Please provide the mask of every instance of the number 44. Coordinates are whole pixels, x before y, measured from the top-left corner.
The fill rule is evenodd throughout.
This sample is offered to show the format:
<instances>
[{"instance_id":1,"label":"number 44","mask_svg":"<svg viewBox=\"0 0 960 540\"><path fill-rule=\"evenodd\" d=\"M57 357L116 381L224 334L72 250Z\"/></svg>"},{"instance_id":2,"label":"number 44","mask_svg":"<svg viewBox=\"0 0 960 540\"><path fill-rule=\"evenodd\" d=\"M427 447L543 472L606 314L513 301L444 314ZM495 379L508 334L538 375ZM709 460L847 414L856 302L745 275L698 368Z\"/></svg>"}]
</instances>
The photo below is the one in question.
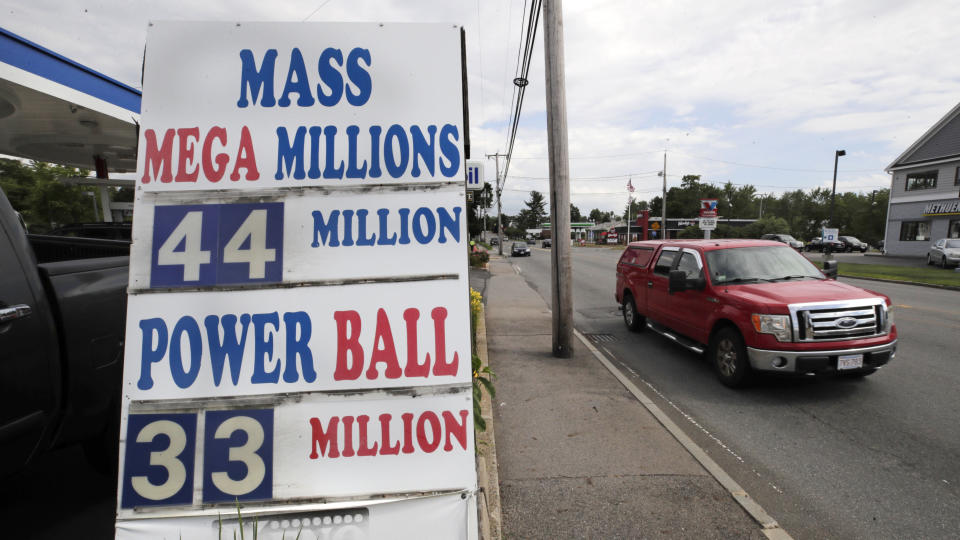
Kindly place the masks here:
<instances>
[{"instance_id":1,"label":"number 44","mask_svg":"<svg viewBox=\"0 0 960 540\"><path fill-rule=\"evenodd\" d=\"M223 263L248 263L248 279L264 279L266 272L266 264L277 260L276 249L267 247L267 209L253 209L227 242L223 249ZM177 265L183 267L183 282L200 281L200 267L211 262L211 250L202 250L201 241L202 221L203 213L199 211L189 211L159 248L157 254L157 265ZM177 250L182 244L183 250Z\"/></svg>"}]
</instances>

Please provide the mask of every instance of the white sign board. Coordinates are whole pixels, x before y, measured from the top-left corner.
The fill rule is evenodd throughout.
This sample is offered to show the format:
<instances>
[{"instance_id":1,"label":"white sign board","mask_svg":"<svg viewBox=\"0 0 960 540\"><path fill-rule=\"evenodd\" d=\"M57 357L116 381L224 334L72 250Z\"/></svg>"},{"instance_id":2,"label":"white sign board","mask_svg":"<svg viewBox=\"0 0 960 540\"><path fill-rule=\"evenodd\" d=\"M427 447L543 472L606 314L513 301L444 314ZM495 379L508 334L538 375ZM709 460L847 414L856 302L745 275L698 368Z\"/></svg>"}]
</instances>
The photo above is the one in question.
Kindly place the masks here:
<instances>
[{"instance_id":1,"label":"white sign board","mask_svg":"<svg viewBox=\"0 0 960 540\"><path fill-rule=\"evenodd\" d=\"M117 523L117 538L164 537L219 538L215 515L270 516L269 534L308 524L332 538L417 538L441 529L445 538L471 537L477 533L467 525L475 484L464 193L463 121L459 27L440 24L222 23L151 23L147 41L125 349Z\"/></svg>"},{"instance_id":2,"label":"white sign board","mask_svg":"<svg viewBox=\"0 0 960 540\"><path fill-rule=\"evenodd\" d=\"M717 225L717 218L715 217L711 218L707 217L700 217L699 220L699 225L700 229L704 231L708 231L715 230Z\"/></svg>"},{"instance_id":3,"label":"white sign board","mask_svg":"<svg viewBox=\"0 0 960 540\"><path fill-rule=\"evenodd\" d=\"M839 234L839 229L835 228L822 228L822 237L824 241L837 241Z\"/></svg>"},{"instance_id":4,"label":"white sign board","mask_svg":"<svg viewBox=\"0 0 960 540\"><path fill-rule=\"evenodd\" d=\"M464 532L464 524L475 523L476 501L472 494L451 494L446 495L333 504L305 504L276 508L261 509L242 514L242 523L235 511L231 514L218 510L210 510L179 517L158 516L148 520L132 520L118 523L118 537L141 540L170 539L225 539L292 540L298 537L302 540L364 540L382 538L440 538L454 540L470 538ZM410 520L411 515L418 516L417 520Z\"/></svg>"},{"instance_id":5,"label":"white sign board","mask_svg":"<svg viewBox=\"0 0 960 540\"><path fill-rule=\"evenodd\" d=\"M465 169L466 177L466 186L468 190L479 190L483 189L484 182L483 175L483 161L466 161Z\"/></svg>"}]
</instances>

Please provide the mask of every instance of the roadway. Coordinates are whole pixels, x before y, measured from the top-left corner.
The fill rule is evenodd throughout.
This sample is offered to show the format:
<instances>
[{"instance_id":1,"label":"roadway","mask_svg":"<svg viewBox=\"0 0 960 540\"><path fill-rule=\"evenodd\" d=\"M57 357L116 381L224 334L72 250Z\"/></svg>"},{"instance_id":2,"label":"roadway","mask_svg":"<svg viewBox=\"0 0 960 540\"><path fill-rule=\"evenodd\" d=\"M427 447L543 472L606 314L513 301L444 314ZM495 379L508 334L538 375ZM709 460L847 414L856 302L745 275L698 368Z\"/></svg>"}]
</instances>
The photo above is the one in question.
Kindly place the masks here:
<instances>
[{"instance_id":1,"label":"roadway","mask_svg":"<svg viewBox=\"0 0 960 540\"><path fill-rule=\"evenodd\" d=\"M719 383L704 359L649 331L638 334L627 332L614 299L615 265L621 251L603 248L573 248L575 328L592 337L668 413L795 538L955 538L960 526L960 407L960 359L957 336L960 331L960 292L923 287L852 279L847 282L889 295L894 303L900 339L897 358L874 375L856 381L834 377L764 378L745 390L730 390ZM512 258L513 265L549 304L549 251L535 247L530 258Z\"/></svg>"}]
</instances>

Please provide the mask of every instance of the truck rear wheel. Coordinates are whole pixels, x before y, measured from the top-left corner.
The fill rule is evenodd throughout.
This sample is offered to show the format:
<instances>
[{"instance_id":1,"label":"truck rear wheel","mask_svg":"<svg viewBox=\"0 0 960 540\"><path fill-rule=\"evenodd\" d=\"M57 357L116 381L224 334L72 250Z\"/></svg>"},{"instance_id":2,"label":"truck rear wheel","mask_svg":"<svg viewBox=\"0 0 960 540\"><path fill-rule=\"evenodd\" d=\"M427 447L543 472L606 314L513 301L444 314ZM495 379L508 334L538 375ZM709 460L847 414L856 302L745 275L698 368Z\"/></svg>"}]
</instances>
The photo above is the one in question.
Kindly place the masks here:
<instances>
[{"instance_id":1,"label":"truck rear wheel","mask_svg":"<svg viewBox=\"0 0 960 540\"><path fill-rule=\"evenodd\" d=\"M636 309L635 303L631 295L629 293L624 295L623 308L623 316L625 324L630 331L637 332L641 331L645 322L645 317L639 314Z\"/></svg>"},{"instance_id":2,"label":"truck rear wheel","mask_svg":"<svg viewBox=\"0 0 960 540\"><path fill-rule=\"evenodd\" d=\"M748 384L752 378L752 374L743 340L738 331L730 326L720 330L714 334L709 347L709 358L721 382L725 385L733 388L742 387Z\"/></svg>"}]
</instances>

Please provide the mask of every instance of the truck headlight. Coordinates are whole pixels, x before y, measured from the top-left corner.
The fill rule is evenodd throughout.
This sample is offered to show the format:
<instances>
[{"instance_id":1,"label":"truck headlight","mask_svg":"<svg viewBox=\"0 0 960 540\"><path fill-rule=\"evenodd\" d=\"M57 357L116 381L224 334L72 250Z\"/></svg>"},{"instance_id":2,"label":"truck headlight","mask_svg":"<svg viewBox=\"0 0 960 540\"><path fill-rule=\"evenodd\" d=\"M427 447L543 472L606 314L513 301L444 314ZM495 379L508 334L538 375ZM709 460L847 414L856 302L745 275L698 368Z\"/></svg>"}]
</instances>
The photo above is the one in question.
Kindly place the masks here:
<instances>
[{"instance_id":1,"label":"truck headlight","mask_svg":"<svg viewBox=\"0 0 960 540\"><path fill-rule=\"evenodd\" d=\"M779 342L788 342L792 340L792 333L789 315L753 314L751 318L755 330L759 333L771 334L776 337Z\"/></svg>"},{"instance_id":2,"label":"truck headlight","mask_svg":"<svg viewBox=\"0 0 960 540\"><path fill-rule=\"evenodd\" d=\"M892 328L894 324L894 313L893 304L886 306L887 313L886 320L886 330L889 332Z\"/></svg>"}]
</instances>

